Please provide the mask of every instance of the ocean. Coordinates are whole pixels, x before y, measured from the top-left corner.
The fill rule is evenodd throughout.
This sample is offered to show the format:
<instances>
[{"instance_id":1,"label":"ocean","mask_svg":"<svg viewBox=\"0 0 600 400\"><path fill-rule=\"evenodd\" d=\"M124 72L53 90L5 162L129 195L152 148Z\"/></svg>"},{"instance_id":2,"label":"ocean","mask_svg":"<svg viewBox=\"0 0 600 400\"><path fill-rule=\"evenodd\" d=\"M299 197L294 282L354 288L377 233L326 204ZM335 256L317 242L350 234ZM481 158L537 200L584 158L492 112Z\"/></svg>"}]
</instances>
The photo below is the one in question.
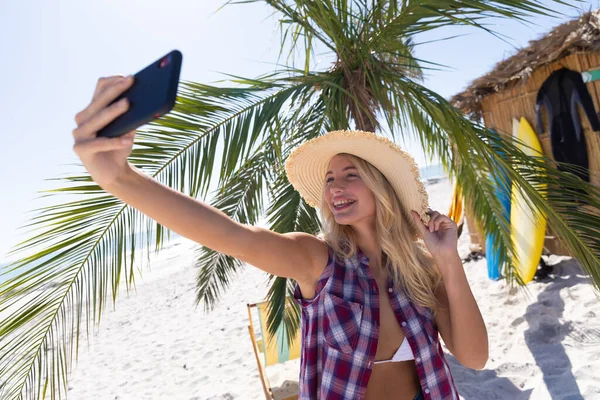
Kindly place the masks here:
<instances>
[{"instance_id":1,"label":"ocean","mask_svg":"<svg viewBox=\"0 0 600 400\"><path fill-rule=\"evenodd\" d=\"M440 178L446 176L447 176L441 164L435 164L437 165L432 165L425 167L419 168L420 176L423 181L433 178Z\"/></svg>"}]
</instances>

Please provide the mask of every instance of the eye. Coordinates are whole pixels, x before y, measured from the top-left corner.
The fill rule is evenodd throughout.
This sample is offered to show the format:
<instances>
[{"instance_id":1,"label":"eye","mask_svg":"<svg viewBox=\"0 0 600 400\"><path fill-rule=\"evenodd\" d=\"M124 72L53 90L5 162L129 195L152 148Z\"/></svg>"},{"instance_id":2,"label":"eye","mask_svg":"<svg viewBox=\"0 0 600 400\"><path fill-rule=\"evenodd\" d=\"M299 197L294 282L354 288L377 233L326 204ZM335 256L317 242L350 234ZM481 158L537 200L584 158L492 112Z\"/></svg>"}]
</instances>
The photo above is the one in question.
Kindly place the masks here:
<instances>
[{"instance_id":1,"label":"eye","mask_svg":"<svg viewBox=\"0 0 600 400\"><path fill-rule=\"evenodd\" d=\"M327 178L326 179L326 183L328 183L332 181L334 179L331 177Z\"/></svg>"},{"instance_id":2,"label":"eye","mask_svg":"<svg viewBox=\"0 0 600 400\"><path fill-rule=\"evenodd\" d=\"M350 173L346 176L349 177L358 177L358 175L356 174Z\"/></svg>"}]
</instances>

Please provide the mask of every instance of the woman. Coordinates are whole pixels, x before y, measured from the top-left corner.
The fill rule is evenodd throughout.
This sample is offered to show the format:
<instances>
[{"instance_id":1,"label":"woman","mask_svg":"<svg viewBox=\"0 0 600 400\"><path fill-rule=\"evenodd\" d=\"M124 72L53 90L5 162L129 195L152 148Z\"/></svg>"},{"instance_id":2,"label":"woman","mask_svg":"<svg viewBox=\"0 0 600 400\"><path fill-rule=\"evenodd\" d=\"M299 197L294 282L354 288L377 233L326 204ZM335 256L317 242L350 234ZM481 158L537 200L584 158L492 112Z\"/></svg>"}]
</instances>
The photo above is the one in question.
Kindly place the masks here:
<instances>
[{"instance_id":1,"label":"woman","mask_svg":"<svg viewBox=\"0 0 600 400\"><path fill-rule=\"evenodd\" d=\"M458 394L439 340L440 334L449 351L465 366L476 369L484 368L488 355L487 330L466 279L457 248L457 226L448 217L427 208L428 200L413 159L390 141L367 132L332 132L302 145L293 152L286 163L287 177L308 203L321 209L324 231L320 238L300 232L284 234L237 223L215 208L176 191L150 178L128 163L135 130L117 139L96 138L96 132L128 109L126 101L108 105L132 84L133 77L100 78L91 103L75 117L78 127L73 131L75 151L94 180L105 190L172 230L207 247L232 256L272 274L293 279L297 282L295 297L302 306L302 348L299 397L303 399L375 399L379 400L458 399Z\"/></svg>"}]
</instances>

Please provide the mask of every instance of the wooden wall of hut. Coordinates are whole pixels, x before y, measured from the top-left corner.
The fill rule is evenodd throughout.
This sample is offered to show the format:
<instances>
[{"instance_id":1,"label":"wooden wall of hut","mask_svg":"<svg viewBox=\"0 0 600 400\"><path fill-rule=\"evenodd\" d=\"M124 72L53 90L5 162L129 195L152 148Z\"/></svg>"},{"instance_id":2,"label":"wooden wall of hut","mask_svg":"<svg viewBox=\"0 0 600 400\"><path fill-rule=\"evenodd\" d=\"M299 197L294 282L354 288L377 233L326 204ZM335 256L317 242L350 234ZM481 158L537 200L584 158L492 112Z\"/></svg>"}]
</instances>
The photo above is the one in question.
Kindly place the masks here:
<instances>
[{"instance_id":1,"label":"wooden wall of hut","mask_svg":"<svg viewBox=\"0 0 600 400\"><path fill-rule=\"evenodd\" d=\"M528 79L516 84L510 88L485 97L482 102L483 116L486 127L493 128L503 134L511 135L512 129L512 118L525 117L536 130L546 156L553 159L548 129L547 118L543 112L544 132L537 132L537 127L535 123L535 103L539 88L553 71L563 68L581 72L600 68L600 52L592 53L575 53L546 66L537 68ZM591 183L600 187L600 132L593 132L587 118L579 109L588 149L589 166ZM566 249L548 228L545 246L553 254L570 255ZM595 81L586 84L593 100L597 112L600 111L600 81ZM475 229L471 228L471 242L485 248L484 239L481 229L475 225ZM467 218L468 227L474 227L474 222L472 218Z\"/></svg>"}]
</instances>

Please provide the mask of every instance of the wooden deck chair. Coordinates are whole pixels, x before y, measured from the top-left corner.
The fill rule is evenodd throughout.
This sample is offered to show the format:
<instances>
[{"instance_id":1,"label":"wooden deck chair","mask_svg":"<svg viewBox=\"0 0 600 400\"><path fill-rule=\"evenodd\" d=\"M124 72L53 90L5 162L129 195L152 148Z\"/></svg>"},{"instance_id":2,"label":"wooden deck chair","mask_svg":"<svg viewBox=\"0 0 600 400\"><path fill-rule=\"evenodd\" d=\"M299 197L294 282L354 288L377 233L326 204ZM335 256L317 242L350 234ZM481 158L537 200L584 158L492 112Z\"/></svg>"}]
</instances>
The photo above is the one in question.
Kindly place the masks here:
<instances>
[{"instance_id":1,"label":"wooden deck chair","mask_svg":"<svg viewBox=\"0 0 600 400\"><path fill-rule=\"evenodd\" d=\"M267 311L268 301L261 302L247 305L249 320L249 324L248 328L257 363L263 389L267 400L294 400L298 398L298 387L297 382L292 382L286 381L282 387L278 388L272 388L269 381L266 371L266 367L299 358L301 345L300 332L299 329L292 343L291 348L287 343L287 331L283 323L279 328L275 337L268 335L267 324L268 309ZM252 316L252 308L256 308L258 312L260 339L257 338Z\"/></svg>"}]
</instances>

